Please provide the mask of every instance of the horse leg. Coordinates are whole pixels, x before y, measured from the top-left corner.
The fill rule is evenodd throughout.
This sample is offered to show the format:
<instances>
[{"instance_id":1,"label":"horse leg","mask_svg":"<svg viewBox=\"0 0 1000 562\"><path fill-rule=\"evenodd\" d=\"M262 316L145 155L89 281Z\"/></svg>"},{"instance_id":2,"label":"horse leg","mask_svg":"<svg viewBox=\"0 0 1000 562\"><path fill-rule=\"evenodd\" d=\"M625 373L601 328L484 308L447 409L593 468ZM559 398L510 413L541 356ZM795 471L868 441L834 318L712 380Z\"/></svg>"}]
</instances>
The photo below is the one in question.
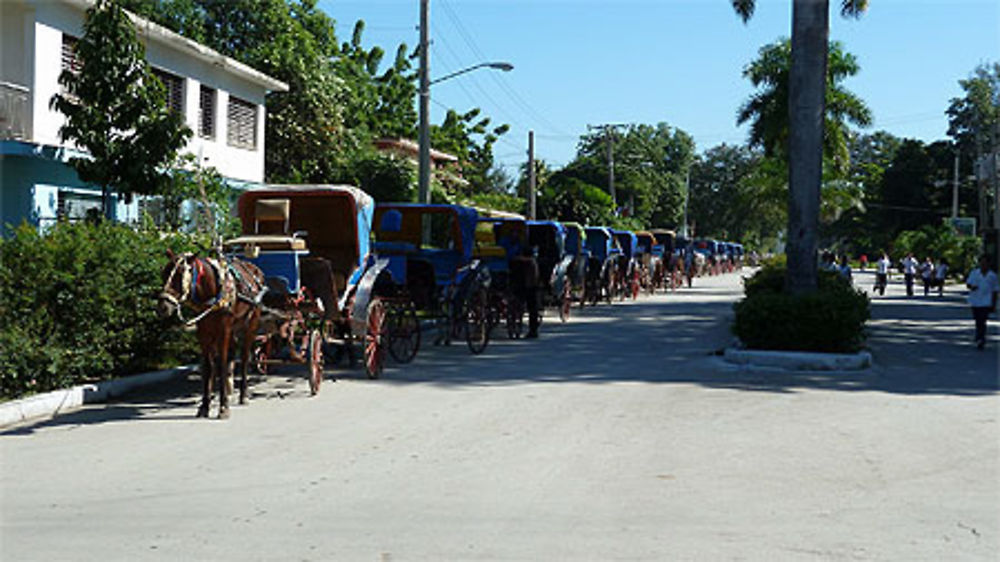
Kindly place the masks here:
<instances>
[{"instance_id":1,"label":"horse leg","mask_svg":"<svg viewBox=\"0 0 1000 562\"><path fill-rule=\"evenodd\" d=\"M247 378L248 368L253 342L253 338L257 331L259 323L259 309L256 308L249 312L244 326L241 359L241 374L239 404L244 405L248 402L247 389Z\"/></svg>"},{"instance_id":2,"label":"horse leg","mask_svg":"<svg viewBox=\"0 0 1000 562\"><path fill-rule=\"evenodd\" d=\"M221 322L221 336L218 341L219 364L220 370L220 396L219 419L228 419L230 415L229 406L229 393L231 385L231 372L229 362L229 351L232 335L232 319L228 317Z\"/></svg>"},{"instance_id":3,"label":"horse leg","mask_svg":"<svg viewBox=\"0 0 1000 562\"><path fill-rule=\"evenodd\" d=\"M201 367L200 367L202 378L203 388L202 399L196 417L208 417L210 404L212 393L212 380L214 376L213 362L210 352L206 351L202 353Z\"/></svg>"}]
</instances>

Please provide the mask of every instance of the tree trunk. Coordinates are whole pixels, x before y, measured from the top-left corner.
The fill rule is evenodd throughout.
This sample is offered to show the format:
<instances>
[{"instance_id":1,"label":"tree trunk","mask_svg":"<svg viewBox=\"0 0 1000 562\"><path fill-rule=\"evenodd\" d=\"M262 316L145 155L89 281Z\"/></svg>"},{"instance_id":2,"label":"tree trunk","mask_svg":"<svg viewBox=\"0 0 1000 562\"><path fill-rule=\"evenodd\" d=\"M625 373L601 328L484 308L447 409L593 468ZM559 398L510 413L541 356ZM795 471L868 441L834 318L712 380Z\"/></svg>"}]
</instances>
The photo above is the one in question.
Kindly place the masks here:
<instances>
[{"instance_id":1,"label":"tree trunk","mask_svg":"<svg viewBox=\"0 0 1000 562\"><path fill-rule=\"evenodd\" d=\"M811 291L817 288L817 237L822 175L822 144L825 103L829 8L829 0L793 0L789 103L789 189L786 292L797 294Z\"/></svg>"}]
</instances>

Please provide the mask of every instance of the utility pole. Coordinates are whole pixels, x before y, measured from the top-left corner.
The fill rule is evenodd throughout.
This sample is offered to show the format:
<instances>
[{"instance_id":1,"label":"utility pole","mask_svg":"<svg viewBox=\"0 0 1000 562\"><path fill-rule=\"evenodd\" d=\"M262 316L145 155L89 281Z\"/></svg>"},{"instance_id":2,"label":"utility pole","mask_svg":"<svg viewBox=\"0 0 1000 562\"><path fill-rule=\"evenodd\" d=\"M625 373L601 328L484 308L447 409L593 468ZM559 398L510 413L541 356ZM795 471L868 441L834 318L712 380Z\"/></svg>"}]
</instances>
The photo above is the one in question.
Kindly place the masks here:
<instances>
[{"instance_id":1,"label":"utility pole","mask_svg":"<svg viewBox=\"0 0 1000 562\"><path fill-rule=\"evenodd\" d=\"M685 238L689 238L689 232L688 225L689 215L690 183L690 168L687 169L685 183L685 194L684 203L683 222L681 235Z\"/></svg>"},{"instance_id":2,"label":"utility pole","mask_svg":"<svg viewBox=\"0 0 1000 562\"><path fill-rule=\"evenodd\" d=\"M430 89L429 68L429 0L420 0L420 33L419 56L419 169L418 187L419 202L426 204L431 202L430 185L430 164L429 115Z\"/></svg>"},{"instance_id":3,"label":"utility pole","mask_svg":"<svg viewBox=\"0 0 1000 562\"><path fill-rule=\"evenodd\" d=\"M956 145L954 163L953 187L952 200L952 210L951 217L954 219L958 217L959 201L959 182L960 153Z\"/></svg>"},{"instance_id":4,"label":"utility pole","mask_svg":"<svg viewBox=\"0 0 1000 562\"><path fill-rule=\"evenodd\" d=\"M534 132L529 129L528 136L528 192L529 214L529 219L536 220L536 175L534 153Z\"/></svg>"},{"instance_id":5,"label":"utility pole","mask_svg":"<svg viewBox=\"0 0 1000 562\"><path fill-rule=\"evenodd\" d=\"M613 144L615 131L619 128L627 127L625 124L603 124L605 125L592 126L588 125L588 130L598 129L602 131L607 144L608 178L609 193L611 196L615 212L617 212L617 197L615 185Z\"/></svg>"}]
</instances>

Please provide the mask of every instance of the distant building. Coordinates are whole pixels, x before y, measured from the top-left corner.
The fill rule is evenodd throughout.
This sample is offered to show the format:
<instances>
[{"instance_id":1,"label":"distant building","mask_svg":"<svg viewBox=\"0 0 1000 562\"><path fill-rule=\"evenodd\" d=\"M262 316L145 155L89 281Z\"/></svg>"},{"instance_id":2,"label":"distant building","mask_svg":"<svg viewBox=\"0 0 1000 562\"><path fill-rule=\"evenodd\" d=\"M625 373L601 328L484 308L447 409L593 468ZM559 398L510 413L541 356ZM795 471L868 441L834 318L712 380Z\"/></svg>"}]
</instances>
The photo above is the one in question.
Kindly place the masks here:
<instances>
[{"instance_id":1,"label":"distant building","mask_svg":"<svg viewBox=\"0 0 1000 562\"><path fill-rule=\"evenodd\" d=\"M448 153L436 150L432 148L430 152L431 168L432 174L445 184L463 186L468 183L462 176L460 162L458 157ZM380 138L375 141L376 149L382 152L405 158L417 163L419 159L419 144L409 139L397 138Z\"/></svg>"},{"instance_id":2,"label":"distant building","mask_svg":"<svg viewBox=\"0 0 1000 562\"><path fill-rule=\"evenodd\" d=\"M0 0L0 223L17 224L26 219L40 227L62 216L71 220L84 216L91 209L100 209L100 189L82 183L67 162L71 157L82 154L77 148L62 144L57 134L65 116L50 107L50 100L59 90L58 75L77 64L73 47L82 33L86 11L94 0ZM137 35L145 45L147 61L167 88L168 106L182 113L194 134L183 152L202 157L204 165L216 168L232 186L247 187L261 184L264 179L264 155L265 97L267 93L288 91L287 84L144 19L134 18ZM126 221L138 219L140 200L127 205L120 199L116 206L116 219Z\"/></svg>"}]
</instances>

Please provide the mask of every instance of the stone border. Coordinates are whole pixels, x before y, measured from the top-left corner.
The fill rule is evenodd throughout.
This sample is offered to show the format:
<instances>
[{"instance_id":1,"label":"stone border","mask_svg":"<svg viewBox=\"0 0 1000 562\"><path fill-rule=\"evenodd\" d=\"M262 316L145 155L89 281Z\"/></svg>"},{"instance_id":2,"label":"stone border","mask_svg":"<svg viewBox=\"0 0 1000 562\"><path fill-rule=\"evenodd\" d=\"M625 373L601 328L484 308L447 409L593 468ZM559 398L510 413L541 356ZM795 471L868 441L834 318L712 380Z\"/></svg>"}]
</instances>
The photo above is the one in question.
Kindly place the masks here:
<instances>
[{"instance_id":1,"label":"stone border","mask_svg":"<svg viewBox=\"0 0 1000 562\"><path fill-rule=\"evenodd\" d=\"M735 364L778 368L795 371L827 371L860 370L866 369L873 366L872 353L865 351L849 354L785 351L755 350L728 348L724 352L725 361Z\"/></svg>"},{"instance_id":2,"label":"stone border","mask_svg":"<svg viewBox=\"0 0 1000 562\"><path fill-rule=\"evenodd\" d=\"M146 373L63 389L12 401L0 403L0 429L38 418L51 417L74 410L85 404L105 401L125 394L137 388L170 380L197 370L197 366L189 365L161 371Z\"/></svg>"}]
</instances>

